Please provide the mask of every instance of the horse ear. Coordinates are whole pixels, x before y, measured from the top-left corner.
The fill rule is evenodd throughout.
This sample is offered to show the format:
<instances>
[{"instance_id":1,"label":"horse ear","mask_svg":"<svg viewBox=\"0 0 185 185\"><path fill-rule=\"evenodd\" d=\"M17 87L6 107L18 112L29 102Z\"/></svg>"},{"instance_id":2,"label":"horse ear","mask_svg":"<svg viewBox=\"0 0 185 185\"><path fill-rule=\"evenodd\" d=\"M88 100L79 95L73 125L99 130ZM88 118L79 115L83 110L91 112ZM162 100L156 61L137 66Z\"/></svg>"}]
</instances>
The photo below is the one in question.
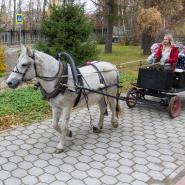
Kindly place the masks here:
<instances>
[{"instance_id":1,"label":"horse ear","mask_svg":"<svg viewBox=\"0 0 185 185\"><path fill-rule=\"evenodd\" d=\"M29 56L33 56L33 54L32 50L28 47L26 48L27 52L28 57Z\"/></svg>"},{"instance_id":2,"label":"horse ear","mask_svg":"<svg viewBox=\"0 0 185 185\"><path fill-rule=\"evenodd\" d=\"M26 48L22 43L21 45L21 51L22 53L26 52Z\"/></svg>"}]
</instances>

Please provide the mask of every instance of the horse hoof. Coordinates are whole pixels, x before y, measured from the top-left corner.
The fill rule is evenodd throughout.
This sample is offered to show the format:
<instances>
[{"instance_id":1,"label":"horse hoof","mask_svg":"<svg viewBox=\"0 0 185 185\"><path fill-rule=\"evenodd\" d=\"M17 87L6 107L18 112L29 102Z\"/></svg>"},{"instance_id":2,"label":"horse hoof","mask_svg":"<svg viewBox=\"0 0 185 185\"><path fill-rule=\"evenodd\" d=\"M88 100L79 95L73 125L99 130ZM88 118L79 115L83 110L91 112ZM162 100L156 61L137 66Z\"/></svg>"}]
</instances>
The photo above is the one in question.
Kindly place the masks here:
<instances>
[{"instance_id":1,"label":"horse hoof","mask_svg":"<svg viewBox=\"0 0 185 185\"><path fill-rule=\"evenodd\" d=\"M107 109L104 113L104 116L108 116L108 112Z\"/></svg>"},{"instance_id":2,"label":"horse hoof","mask_svg":"<svg viewBox=\"0 0 185 185\"><path fill-rule=\"evenodd\" d=\"M100 133L100 129L96 128L98 127L93 127L93 133Z\"/></svg>"},{"instance_id":3,"label":"horse hoof","mask_svg":"<svg viewBox=\"0 0 185 185\"><path fill-rule=\"evenodd\" d=\"M71 137L72 137L72 131L70 129L67 134L66 135L66 136Z\"/></svg>"},{"instance_id":4,"label":"horse hoof","mask_svg":"<svg viewBox=\"0 0 185 185\"><path fill-rule=\"evenodd\" d=\"M120 125L116 122L115 122L111 124L113 125L112 126L115 128L116 128Z\"/></svg>"},{"instance_id":5,"label":"horse hoof","mask_svg":"<svg viewBox=\"0 0 185 185\"><path fill-rule=\"evenodd\" d=\"M55 154L59 154L65 151L63 150L65 149L56 149L55 152Z\"/></svg>"},{"instance_id":6,"label":"horse hoof","mask_svg":"<svg viewBox=\"0 0 185 185\"><path fill-rule=\"evenodd\" d=\"M68 136L71 137L72 137L72 131L70 129Z\"/></svg>"}]
</instances>

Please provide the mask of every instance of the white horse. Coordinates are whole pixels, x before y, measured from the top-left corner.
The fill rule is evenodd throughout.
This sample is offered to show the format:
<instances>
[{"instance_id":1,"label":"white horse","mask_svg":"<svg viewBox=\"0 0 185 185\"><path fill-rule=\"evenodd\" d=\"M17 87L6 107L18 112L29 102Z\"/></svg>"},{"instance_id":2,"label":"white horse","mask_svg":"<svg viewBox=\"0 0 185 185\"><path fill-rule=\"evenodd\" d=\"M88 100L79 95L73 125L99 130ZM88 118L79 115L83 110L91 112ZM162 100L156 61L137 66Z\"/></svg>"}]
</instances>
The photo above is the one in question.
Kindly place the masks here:
<instances>
[{"instance_id":1,"label":"white horse","mask_svg":"<svg viewBox=\"0 0 185 185\"><path fill-rule=\"evenodd\" d=\"M34 51L22 45L21 49L21 53L19 57L16 65L13 71L10 75L6 82L10 88L16 88L21 82L33 79L34 77L39 82L44 92L49 94L55 91L56 85L60 76L63 73L64 67L63 63L59 61L47 54L40 52L36 50ZM71 112L74 106L74 104L78 95L74 90L74 83L72 75L70 66L68 64L68 75L67 88L64 93L60 93L55 97L47 99L49 103L52 108L52 125L56 131L60 134L59 140L59 144L57 145L56 152L58 153L64 151L64 140L66 135L70 137L72 133L69 129L69 121ZM88 93L88 99L82 94L76 107L79 108L86 107L87 100L89 106L96 104L98 104L100 109L100 116L98 125L99 129L103 128L104 115L106 111L106 105L104 96L96 93ZM93 89L99 89L101 86L100 79L95 68L91 64L83 67L79 68L79 70L84 78L83 82L84 86ZM94 65L101 71L107 86L117 83L118 71L114 65L107 62L95 62ZM120 112L120 108L116 99L108 97L107 99L110 109L112 113L112 117L111 121L114 128L118 127L118 113ZM117 94L117 86L113 86L102 91L111 95L116 96ZM61 124L58 123L62 114Z\"/></svg>"}]
</instances>

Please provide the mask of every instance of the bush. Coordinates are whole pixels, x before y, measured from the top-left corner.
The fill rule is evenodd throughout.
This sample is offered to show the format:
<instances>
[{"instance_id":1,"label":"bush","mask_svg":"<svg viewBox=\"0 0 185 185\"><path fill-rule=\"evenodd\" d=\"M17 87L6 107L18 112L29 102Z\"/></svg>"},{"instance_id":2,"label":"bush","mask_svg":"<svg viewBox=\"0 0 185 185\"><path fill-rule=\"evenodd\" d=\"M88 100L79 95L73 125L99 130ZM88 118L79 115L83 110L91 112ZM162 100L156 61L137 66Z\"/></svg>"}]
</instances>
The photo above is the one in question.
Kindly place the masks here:
<instances>
[{"instance_id":1,"label":"bush","mask_svg":"<svg viewBox=\"0 0 185 185\"><path fill-rule=\"evenodd\" d=\"M4 73L6 69L5 60L5 48L2 46L0 46L0 73Z\"/></svg>"},{"instance_id":2,"label":"bush","mask_svg":"<svg viewBox=\"0 0 185 185\"><path fill-rule=\"evenodd\" d=\"M41 24L41 33L48 41L37 44L36 48L53 56L56 56L57 52L66 51L73 55L76 60L77 65L81 65L86 60L96 59L95 58L97 54L96 43L90 39L91 30L92 30L90 21L84 16L84 7L79 5L73 5L69 4L64 6L56 6L51 8L50 15L43 20Z\"/></svg>"}]
</instances>

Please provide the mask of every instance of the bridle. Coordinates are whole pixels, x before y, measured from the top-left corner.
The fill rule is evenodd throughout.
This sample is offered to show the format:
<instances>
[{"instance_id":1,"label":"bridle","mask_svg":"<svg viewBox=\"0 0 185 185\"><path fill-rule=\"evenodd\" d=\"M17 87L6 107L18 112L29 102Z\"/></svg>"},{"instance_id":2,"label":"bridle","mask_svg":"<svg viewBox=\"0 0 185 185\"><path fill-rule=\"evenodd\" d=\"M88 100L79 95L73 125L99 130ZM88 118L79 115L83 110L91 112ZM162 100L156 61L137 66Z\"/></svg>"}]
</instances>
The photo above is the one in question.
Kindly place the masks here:
<instances>
[{"instance_id":1,"label":"bridle","mask_svg":"<svg viewBox=\"0 0 185 185\"><path fill-rule=\"evenodd\" d=\"M33 65L35 73L35 77L38 78L39 78L45 81L52 81L56 79L58 77L61 70L63 64L61 63L63 62L58 61L59 65L57 73L52 77L42 76L38 75L37 68L35 60L35 51L33 51L33 55L32 56L28 56L33 59L34 63L33 61ZM17 64L16 63L15 70L13 70L13 72L18 74L22 75L22 76L21 80L24 81L28 81L32 79L26 80L24 79L26 78L24 78L26 74L30 68L31 64L28 64L28 65L25 71L23 72L21 72L18 68Z\"/></svg>"}]
</instances>

